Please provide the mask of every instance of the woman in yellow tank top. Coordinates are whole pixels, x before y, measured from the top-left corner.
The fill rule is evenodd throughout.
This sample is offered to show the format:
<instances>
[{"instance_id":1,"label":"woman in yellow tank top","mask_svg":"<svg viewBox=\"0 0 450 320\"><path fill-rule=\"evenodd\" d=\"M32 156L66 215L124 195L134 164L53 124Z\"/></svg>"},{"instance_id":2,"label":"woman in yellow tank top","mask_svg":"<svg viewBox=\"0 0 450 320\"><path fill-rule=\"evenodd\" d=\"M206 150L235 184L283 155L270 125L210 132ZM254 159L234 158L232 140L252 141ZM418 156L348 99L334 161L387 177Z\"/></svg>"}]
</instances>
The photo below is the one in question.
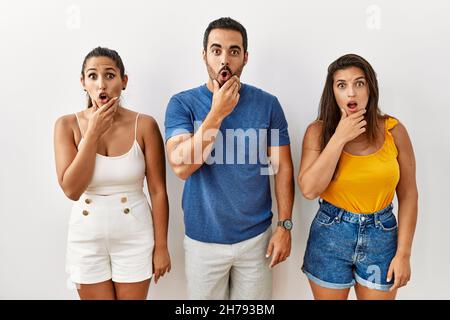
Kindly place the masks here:
<instances>
[{"instance_id":1,"label":"woman in yellow tank top","mask_svg":"<svg viewBox=\"0 0 450 320\"><path fill-rule=\"evenodd\" d=\"M315 299L347 299L351 287L355 286L357 299L395 299L398 288L406 285L410 278L410 259L412 242L416 224L418 195L415 177L415 160L412 146L405 127L395 118L382 114L378 107L378 85L375 72L369 63L360 56L351 54L340 57L330 65L320 104L319 118L308 126L304 137L298 182L302 193L308 199L319 198L320 207L312 223L302 269L308 277ZM397 194L399 224L394 214L392 201Z\"/></svg>"}]
</instances>

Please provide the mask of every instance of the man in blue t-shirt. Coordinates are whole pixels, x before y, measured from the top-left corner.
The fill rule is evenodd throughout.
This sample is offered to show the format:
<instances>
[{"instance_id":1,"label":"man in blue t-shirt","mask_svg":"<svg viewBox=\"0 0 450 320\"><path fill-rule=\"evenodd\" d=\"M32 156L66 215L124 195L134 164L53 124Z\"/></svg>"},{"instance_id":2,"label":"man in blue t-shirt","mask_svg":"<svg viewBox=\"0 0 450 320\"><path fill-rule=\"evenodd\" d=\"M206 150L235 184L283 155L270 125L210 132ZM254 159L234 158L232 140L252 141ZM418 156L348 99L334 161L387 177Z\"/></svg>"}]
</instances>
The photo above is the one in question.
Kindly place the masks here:
<instances>
[{"instance_id":1,"label":"man in blue t-shirt","mask_svg":"<svg viewBox=\"0 0 450 320\"><path fill-rule=\"evenodd\" d=\"M174 95L168 103L165 120L165 136L169 162L176 175L185 180L182 203L186 235L184 240L187 286L189 299L271 299L272 285L271 268L288 257L291 249L291 220L294 197L293 169L290 151L290 143L286 120L280 104L276 97L255 87L241 83L239 78L248 59L246 30L240 23L230 18L221 18L210 23L205 32L203 43L204 48L203 55L209 77L207 84ZM274 175L278 214L277 228L272 235L272 205L270 185L270 175Z\"/></svg>"}]
</instances>

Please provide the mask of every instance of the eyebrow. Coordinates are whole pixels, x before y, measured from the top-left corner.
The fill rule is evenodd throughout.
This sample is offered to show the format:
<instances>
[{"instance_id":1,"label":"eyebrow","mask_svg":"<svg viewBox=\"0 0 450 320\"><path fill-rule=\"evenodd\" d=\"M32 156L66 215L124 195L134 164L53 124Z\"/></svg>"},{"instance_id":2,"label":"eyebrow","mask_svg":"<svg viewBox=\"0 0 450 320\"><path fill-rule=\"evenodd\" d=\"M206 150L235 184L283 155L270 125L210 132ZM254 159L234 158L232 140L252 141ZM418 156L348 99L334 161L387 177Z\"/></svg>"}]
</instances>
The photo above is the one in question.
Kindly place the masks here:
<instances>
[{"instance_id":1,"label":"eyebrow","mask_svg":"<svg viewBox=\"0 0 450 320\"><path fill-rule=\"evenodd\" d=\"M242 50L240 46L238 45L233 45L228 49L235 49ZM214 43L209 47L211 48L215 47L222 48L222 46L220 44Z\"/></svg>"},{"instance_id":2,"label":"eyebrow","mask_svg":"<svg viewBox=\"0 0 450 320\"><path fill-rule=\"evenodd\" d=\"M358 80L362 79L366 80L364 76L362 76L357 78L356 77L355 81ZM341 79L337 79L339 80L336 80L336 82L346 82L346 80Z\"/></svg>"},{"instance_id":3,"label":"eyebrow","mask_svg":"<svg viewBox=\"0 0 450 320\"><path fill-rule=\"evenodd\" d=\"M98 71L97 70L96 68L90 68L85 71L88 72L92 70L94 71ZM106 70L109 70L116 71L113 67L107 67Z\"/></svg>"}]
</instances>

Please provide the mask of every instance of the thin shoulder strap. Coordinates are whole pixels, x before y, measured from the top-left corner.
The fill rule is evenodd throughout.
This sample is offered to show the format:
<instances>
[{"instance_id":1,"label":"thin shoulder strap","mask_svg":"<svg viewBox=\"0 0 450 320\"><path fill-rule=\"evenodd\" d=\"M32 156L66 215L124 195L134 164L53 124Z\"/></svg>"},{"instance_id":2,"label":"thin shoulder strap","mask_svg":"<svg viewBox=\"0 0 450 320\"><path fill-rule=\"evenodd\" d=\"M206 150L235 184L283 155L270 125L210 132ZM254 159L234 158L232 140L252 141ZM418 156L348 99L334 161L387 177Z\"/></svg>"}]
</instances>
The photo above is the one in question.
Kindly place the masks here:
<instances>
[{"instance_id":1,"label":"thin shoulder strap","mask_svg":"<svg viewBox=\"0 0 450 320\"><path fill-rule=\"evenodd\" d=\"M138 112L136 117L135 124L135 140L137 140L137 126L139 114Z\"/></svg>"},{"instance_id":2,"label":"thin shoulder strap","mask_svg":"<svg viewBox=\"0 0 450 320\"><path fill-rule=\"evenodd\" d=\"M78 115L77 114L76 112L75 114L79 128L82 138L83 136L83 131L82 131Z\"/></svg>"}]
</instances>

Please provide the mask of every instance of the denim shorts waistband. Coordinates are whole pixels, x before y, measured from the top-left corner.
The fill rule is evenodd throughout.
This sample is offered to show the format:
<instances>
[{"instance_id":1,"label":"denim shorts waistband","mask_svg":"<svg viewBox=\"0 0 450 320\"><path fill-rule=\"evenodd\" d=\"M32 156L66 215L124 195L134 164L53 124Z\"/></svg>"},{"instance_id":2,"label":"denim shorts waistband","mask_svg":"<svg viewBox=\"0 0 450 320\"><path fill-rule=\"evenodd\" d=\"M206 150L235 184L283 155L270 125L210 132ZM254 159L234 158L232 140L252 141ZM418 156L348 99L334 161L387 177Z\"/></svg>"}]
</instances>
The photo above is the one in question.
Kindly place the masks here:
<instances>
[{"instance_id":1,"label":"denim shorts waistband","mask_svg":"<svg viewBox=\"0 0 450 320\"><path fill-rule=\"evenodd\" d=\"M351 212L344 209L338 207L330 203L323 199L319 198L320 210L322 210L334 217L338 218L338 220L343 220L352 223L361 223L362 220L366 223L373 223L381 220L383 216L388 216L392 214L393 204L391 203L384 208L380 210L373 213L368 213L363 214Z\"/></svg>"}]
</instances>

